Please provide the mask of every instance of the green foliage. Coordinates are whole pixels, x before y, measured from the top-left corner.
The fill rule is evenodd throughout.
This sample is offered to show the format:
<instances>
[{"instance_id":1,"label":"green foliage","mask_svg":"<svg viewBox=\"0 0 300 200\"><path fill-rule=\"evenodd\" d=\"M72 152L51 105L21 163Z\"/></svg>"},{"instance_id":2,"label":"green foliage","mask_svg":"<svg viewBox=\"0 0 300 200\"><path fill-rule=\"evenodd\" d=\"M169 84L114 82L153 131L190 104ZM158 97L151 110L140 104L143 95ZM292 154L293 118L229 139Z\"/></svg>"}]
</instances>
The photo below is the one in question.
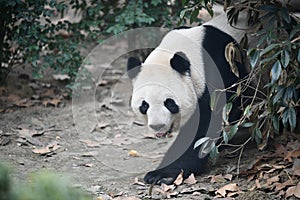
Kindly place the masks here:
<instances>
[{"instance_id":1,"label":"green foliage","mask_svg":"<svg viewBox=\"0 0 300 200\"><path fill-rule=\"evenodd\" d=\"M76 33L74 28L70 22L54 20L56 18L62 18L68 6L66 3L53 0L49 1L42 1L28 0L24 1L18 0L2 0L0 3L1 22L0 27L1 31L0 36L0 57L2 70L1 71L2 78L4 78L14 64L18 62L29 64L33 67L33 75L38 78L42 76L43 69L50 67L59 72L73 76L80 64L82 60L78 49L80 34Z\"/></svg>"},{"instance_id":2,"label":"green foliage","mask_svg":"<svg viewBox=\"0 0 300 200\"><path fill-rule=\"evenodd\" d=\"M188 23L189 22L190 24L194 23L201 24L201 20L198 17L200 10L203 9L207 10L210 15L213 16L214 12L213 14L212 5L214 4L214 0L201 0L194 2L196 1L188 0L182 0L182 4L183 8L181 12L180 13L180 19L178 23L179 25L184 22L184 23ZM190 20L187 20L188 19Z\"/></svg>"},{"instance_id":3,"label":"green foliage","mask_svg":"<svg viewBox=\"0 0 300 200\"><path fill-rule=\"evenodd\" d=\"M157 26L172 27L174 18L180 10L180 2L170 2L166 0L145 1L139 0L134 1L82 0L59 1L57 0L41 1L31 0L0 0L0 59L1 63L0 70L0 80L4 79L11 69L17 62L29 64L33 67L33 75L38 78L43 76L43 70L48 67L55 69L58 73L67 74L73 79L76 75L77 71L83 60L83 56L80 49L85 47L86 42L96 44L111 34L116 34L128 29L133 28L149 26ZM75 12L77 20L71 20Z\"/></svg>"},{"instance_id":4,"label":"green foliage","mask_svg":"<svg viewBox=\"0 0 300 200\"><path fill-rule=\"evenodd\" d=\"M2 200L7 200L11 199L11 185L9 177L9 171L7 167L3 165L0 165L0 196Z\"/></svg>"},{"instance_id":5,"label":"green foliage","mask_svg":"<svg viewBox=\"0 0 300 200\"><path fill-rule=\"evenodd\" d=\"M254 140L258 145L259 149L264 149L270 137L274 137L276 133L283 131L295 132L296 127L299 127L300 105L300 49L300 19L292 13L293 6L288 4L283 4L282 1L274 0L266 1L262 0L233 2L230 0L224 0L224 8L227 12L228 22L234 26L242 12L247 14L246 22L253 31L248 33L256 36L257 42L254 47L248 48L249 47L247 34L241 41L241 45L247 53L249 64L252 70L250 75L247 79L242 81L247 84L242 86L238 83L236 94L232 95L232 100L241 95L241 91L245 91L246 87L250 87L249 83L255 78L257 82L254 94L249 105L245 106L243 113L240 119L230 124L228 120L232 107L231 101L228 103L224 106L222 116L224 124L223 132L222 136L223 140L218 146L223 145L228 145L228 141L235 135L239 127L246 127L252 132L252 136L247 141ZM211 2L204 0L194 1L186 0L182 2L186 5L181 14L181 18L188 18L191 22L195 21L193 12L197 9L205 8L208 9ZM213 108L218 98L217 93L213 91L210 106ZM188 10L191 14L189 16L185 15ZM242 147L237 148L242 150ZM181 22L185 19L181 19Z\"/></svg>"},{"instance_id":6,"label":"green foliage","mask_svg":"<svg viewBox=\"0 0 300 200\"><path fill-rule=\"evenodd\" d=\"M258 77L258 82L263 82L264 77L270 76L263 84L264 89L257 88L260 93L264 93L264 99L259 99L257 95L251 105L251 115L247 117L254 125L252 131L255 141L263 148L270 137L274 137L274 133L278 133L281 130L287 130L293 132L297 125L297 119L299 119L300 103L299 99L300 91L300 67L298 57L300 45L300 20L293 13L289 11L289 5L283 5L277 1L272 1L265 3L259 0L257 4L252 4L248 11L248 24L255 24L256 26L258 41L255 47L248 50L248 54L251 66L255 76ZM247 5L241 5L242 8Z\"/></svg>"},{"instance_id":7,"label":"green foliage","mask_svg":"<svg viewBox=\"0 0 300 200\"><path fill-rule=\"evenodd\" d=\"M90 197L76 189L71 187L70 182L66 179L58 176L51 173L45 172L34 174L31 178L30 182L25 185L16 184L12 184L10 181L8 168L0 164L0 196L2 200L42 200L40 199L47 200L91 200L91 197Z\"/></svg>"}]
</instances>

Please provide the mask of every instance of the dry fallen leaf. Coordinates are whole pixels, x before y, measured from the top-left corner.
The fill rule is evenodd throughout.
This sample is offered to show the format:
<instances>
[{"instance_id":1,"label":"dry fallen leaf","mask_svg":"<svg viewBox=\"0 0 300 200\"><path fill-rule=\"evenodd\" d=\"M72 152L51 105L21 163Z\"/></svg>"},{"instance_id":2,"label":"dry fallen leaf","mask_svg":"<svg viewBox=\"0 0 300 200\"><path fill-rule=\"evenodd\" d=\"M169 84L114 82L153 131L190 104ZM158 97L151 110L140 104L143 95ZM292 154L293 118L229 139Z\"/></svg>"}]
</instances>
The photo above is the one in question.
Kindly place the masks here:
<instances>
[{"instance_id":1,"label":"dry fallen leaf","mask_svg":"<svg viewBox=\"0 0 300 200\"><path fill-rule=\"evenodd\" d=\"M15 101L14 104L19 107L29 107L34 105L34 102L28 99L22 99Z\"/></svg>"},{"instance_id":2,"label":"dry fallen leaf","mask_svg":"<svg viewBox=\"0 0 300 200\"><path fill-rule=\"evenodd\" d=\"M276 188L275 187L276 191L279 191L287 187L287 186L291 186L295 185L293 181L290 179L289 178L286 182L282 183L277 183L275 184Z\"/></svg>"},{"instance_id":3,"label":"dry fallen leaf","mask_svg":"<svg viewBox=\"0 0 300 200\"><path fill-rule=\"evenodd\" d=\"M62 100L59 96L58 98L48 99L42 101L42 103L46 108L49 104L50 105L57 107L61 102Z\"/></svg>"},{"instance_id":4,"label":"dry fallen leaf","mask_svg":"<svg viewBox=\"0 0 300 200\"><path fill-rule=\"evenodd\" d=\"M130 197L117 197L112 200L140 200L142 199L132 196Z\"/></svg>"},{"instance_id":5,"label":"dry fallen leaf","mask_svg":"<svg viewBox=\"0 0 300 200\"><path fill-rule=\"evenodd\" d=\"M226 197L227 196L229 192L239 192L240 190L236 183L231 183L233 184L228 184L217 190L216 192L217 196L218 194L222 196L222 197Z\"/></svg>"},{"instance_id":6,"label":"dry fallen leaf","mask_svg":"<svg viewBox=\"0 0 300 200\"><path fill-rule=\"evenodd\" d=\"M134 157L139 157L139 153L135 150L130 150L128 153L129 156Z\"/></svg>"},{"instance_id":7,"label":"dry fallen leaf","mask_svg":"<svg viewBox=\"0 0 300 200\"><path fill-rule=\"evenodd\" d=\"M109 123L98 123L96 129L96 130L99 129L104 129L110 125Z\"/></svg>"},{"instance_id":8,"label":"dry fallen leaf","mask_svg":"<svg viewBox=\"0 0 300 200\"><path fill-rule=\"evenodd\" d=\"M19 133L20 137L24 137L29 136L31 137L40 135L39 132L33 129L21 128L23 129L15 130Z\"/></svg>"},{"instance_id":9,"label":"dry fallen leaf","mask_svg":"<svg viewBox=\"0 0 300 200\"><path fill-rule=\"evenodd\" d=\"M42 148L36 148L32 150L32 152L37 154L44 155L55 151L59 148L60 148L59 144L55 141L53 142L52 142L46 146Z\"/></svg>"},{"instance_id":10,"label":"dry fallen leaf","mask_svg":"<svg viewBox=\"0 0 300 200\"><path fill-rule=\"evenodd\" d=\"M185 183L189 185L192 185L197 183L197 181L193 173L188 177L188 178L184 180L184 184Z\"/></svg>"},{"instance_id":11,"label":"dry fallen leaf","mask_svg":"<svg viewBox=\"0 0 300 200\"><path fill-rule=\"evenodd\" d=\"M211 181L209 182L214 183L221 183L226 182L226 179L222 176L224 175L220 174L218 175L214 175L211 177Z\"/></svg>"},{"instance_id":12,"label":"dry fallen leaf","mask_svg":"<svg viewBox=\"0 0 300 200\"><path fill-rule=\"evenodd\" d=\"M15 102L20 101L21 97L17 95L13 94L11 94L5 98L7 99L6 100L9 102Z\"/></svg>"},{"instance_id":13,"label":"dry fallen leaf","mask_svg":"<svg viewBox=\"0 0 300 200\"><path fill-rule=\"evenodd\" d=\"M86 167L93 167L94 164L90 163L87 163L83 165Z\"/></svg>"},{"instance_id":14,"label":"dry fallen leaf","mask_svg":"<svg viewBox=\"0 0 300 200\"><path fill-rule=\"evenodd\" d=\"M134 185L145 186L146 184L140 181L139 180L137 177L135 177L133 182L132 185Z\"/></svg>"},{"instance_id":15,"label":"dry fallen leaf","mask_svg":"<svg viewBox=\"0 0 300 200\"><path fill-rule=\"evenodd\" d=\"M286 192L286 198L293 196L298 197L296 198L300 198L300 182L297 182L299 183L295 186L289 187Z\"/></svg>"},{"instance_id":16,"label":"dry fallen leaf","mask_svg":"<svg viewBox=\"0 0 300 200\"><path fill-rule=\"evenodd\" d=\"M7 89L5 87L1 86L0 89L0 96L4 96L2 95L7 92Z\"/></svg>"},{"instance_id":17,"label":"dry fallen leaf","mask_svg":"<svg viewBox=\"0 0 300 200\"><path fill-rule=\"evenodd\" d=\"M165 192L174 192L172 191L176 188L175 185L167 185L163 183L162 182L161 187L162 191Z\"/></svg>"},{"instance_id":18,"label":"dry fallen leaf","mask_svg":"<svg viewBox=\"0 0 300 200\"><path fill-rule=\"evenodd\" d=\"M55 90L52 88L48 89L45 91L45 92L40 95L40 97L44 98L47 97L51 98L52 97L55 95Z\"/></svg>"},{"instance_id":19,"label":"dry fallen leaf","mask_svg":"<svg viewBox=\"0 0 300 200\"><path fill-rule=\"evenodd\" d=\"M300 159L296 158L295 160L294 158L294 162L292 168L294 173L293 174L297 176L300 176Z\"/></svg>"},{"instance_id":20,"label":"dry fallen leaf","mask_svg":"<svg viewBox=\"0 0 300 200\"><path fill-rule=\"evenodd\" d=\"M261 189L261 185L258 179L257 180L256 178L255 183L257 189Z\"/></svg>"},{"instance_id":21,"label":"dry fallen leaf","mask_svg":"<svg viewBox=\"0 0 300 200\"><path fill-rule=\"evenodd\" d=\"M279 180L279 175L272 177L268 179L267 180L267 184L270 185L274 183L279 181L280 179Z\"/></svg>"},{"instance_id":22,"label":"dry fallen leaf","mask_svg":"<svg viewBox=\"0 0 300 200\"><path fill-rule=\"evenodd\" d=\"M231 174L228 174L224 175L224 178L229 181L231 181L233 177L233 175Z\"/></svg>"},{"instance_id":23,"label":"dry fallen leaf","mask_svg":"<svg viewBox=\"0 0 300 200\"><path fill-rule=\"evenodd\" d=\"M155 188L155 190L161 194L164 198L170 198L178 195L178 192L176 191L174 191L176 187L173 183L173 185L167 185L163 183L162 183L160 187L161 188Z\"/></svg>"},{"instance_id":24,"label":"dry fallen leaf","mask_svg":"<svg viewBox=\"0 0 300 200\"><path fill-rule=\"evenodd\" d=\"M87 139L81 139L80 142L83 142L85 144L89 147L99 147L100 145L100 143L98 142Z\"/></svg>"},{"instance_id":25,"label":"dry fallen leaf","mask_svg":"<svg viewBox=\"0 0 300 200\"><path fill-rule=\"evenodd\" d=\"M183 173L182 169L179 175L178 175L176 179L173 183L178 186L179 185L181 185L183 181Z\"/></svg>"}]
</instances>

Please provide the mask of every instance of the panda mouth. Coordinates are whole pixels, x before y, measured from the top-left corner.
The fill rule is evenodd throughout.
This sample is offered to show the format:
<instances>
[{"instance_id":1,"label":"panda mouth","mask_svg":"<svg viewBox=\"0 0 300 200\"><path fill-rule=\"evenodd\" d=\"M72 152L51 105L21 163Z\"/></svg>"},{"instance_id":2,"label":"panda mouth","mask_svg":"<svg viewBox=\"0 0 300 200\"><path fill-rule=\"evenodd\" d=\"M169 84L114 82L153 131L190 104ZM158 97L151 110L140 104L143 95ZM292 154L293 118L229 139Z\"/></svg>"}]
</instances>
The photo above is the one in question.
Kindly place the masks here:
<instances>
[{"instance_id":1,"label":"panda mouth","mask_svg":"<svg viewBox=\"0 0 300 200\"><path fill-rule=\"evenodd\" d=\"M164 132L161 132L157 133L154 135L158 138L160 138L169 137L171 132L169 131L167 132L162 133Z\"/></svg>"},{"instance_id":2,"label":"panda mouth","mask_svg":"<svg viewBox=\"0 0 300 200\"><path fill-rule=\"evenodd\" d=\"M158 138L171 138L172 137L172 133L171 135L173 127L173 123L170 128L167 132L159 132L154 135Z\"/></svg>"}]
</instances>

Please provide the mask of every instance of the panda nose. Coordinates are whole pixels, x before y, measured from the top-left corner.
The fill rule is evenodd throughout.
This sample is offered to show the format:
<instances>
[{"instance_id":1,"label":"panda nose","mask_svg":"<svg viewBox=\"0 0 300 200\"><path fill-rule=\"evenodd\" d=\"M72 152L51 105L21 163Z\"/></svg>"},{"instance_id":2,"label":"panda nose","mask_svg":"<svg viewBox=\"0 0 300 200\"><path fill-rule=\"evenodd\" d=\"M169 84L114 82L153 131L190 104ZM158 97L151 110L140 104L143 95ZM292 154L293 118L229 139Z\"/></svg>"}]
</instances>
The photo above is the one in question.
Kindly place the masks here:
<instances>
[{"instance_id":1,"label":"panda nose","mask_svg":"<svg viewBox=\"0 0 300 200\"><path fill-rule=\"evenodd\" d=\"M155 129L153 130L158 131L162 129L165 125L166 124L150 124L150 126L149 124L150 128Z\"/></svg>"}]
</instances>

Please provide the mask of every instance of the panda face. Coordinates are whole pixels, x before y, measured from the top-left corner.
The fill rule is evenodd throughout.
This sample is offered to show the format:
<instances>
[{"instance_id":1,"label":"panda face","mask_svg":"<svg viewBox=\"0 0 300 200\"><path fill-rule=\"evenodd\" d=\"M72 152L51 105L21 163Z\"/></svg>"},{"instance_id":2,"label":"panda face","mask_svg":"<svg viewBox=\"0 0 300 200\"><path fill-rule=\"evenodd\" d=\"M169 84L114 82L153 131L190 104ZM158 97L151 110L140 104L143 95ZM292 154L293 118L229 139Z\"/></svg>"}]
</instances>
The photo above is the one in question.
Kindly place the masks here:
<instances>
[{"instance_id":1,"label":"panda face","mask_svg":"<svg viewBox=\"0 0 300 200\"><path fill-rule=\"evenodd\" d=\"M163 137L168 135L168 133L175 132L180 128L183 123L184 125L195 109L197 102L197 98L191 78L190 74L189 61L182 52L162 57L167 60L157 59L161 62L146 62L142 64L138 61L131 58L128 61L128 65L132 64L137 67L134 70L128 71L129 78L132 78L133 84L133 91L131 101L131 106L136 115L146 123L151 133L155 133L159 137Z\"/></svg>"},{"instance_id":2,"label":"panda face","mask_svg":"<svg viewBox=\"0 0 300 200\"><path fill-rule=\"evenodd\" d=\"M181 111L180 104L177 97L167 88L165 88L158 84L153 83L153 85L145 85L141 88L137 88L133 94L131 102L131 106L136 115L146 123L151 133L155 133L157 137L162 137L166 136L170 133L177 130L180 122Z\"/></svg>"}]
</instances>

